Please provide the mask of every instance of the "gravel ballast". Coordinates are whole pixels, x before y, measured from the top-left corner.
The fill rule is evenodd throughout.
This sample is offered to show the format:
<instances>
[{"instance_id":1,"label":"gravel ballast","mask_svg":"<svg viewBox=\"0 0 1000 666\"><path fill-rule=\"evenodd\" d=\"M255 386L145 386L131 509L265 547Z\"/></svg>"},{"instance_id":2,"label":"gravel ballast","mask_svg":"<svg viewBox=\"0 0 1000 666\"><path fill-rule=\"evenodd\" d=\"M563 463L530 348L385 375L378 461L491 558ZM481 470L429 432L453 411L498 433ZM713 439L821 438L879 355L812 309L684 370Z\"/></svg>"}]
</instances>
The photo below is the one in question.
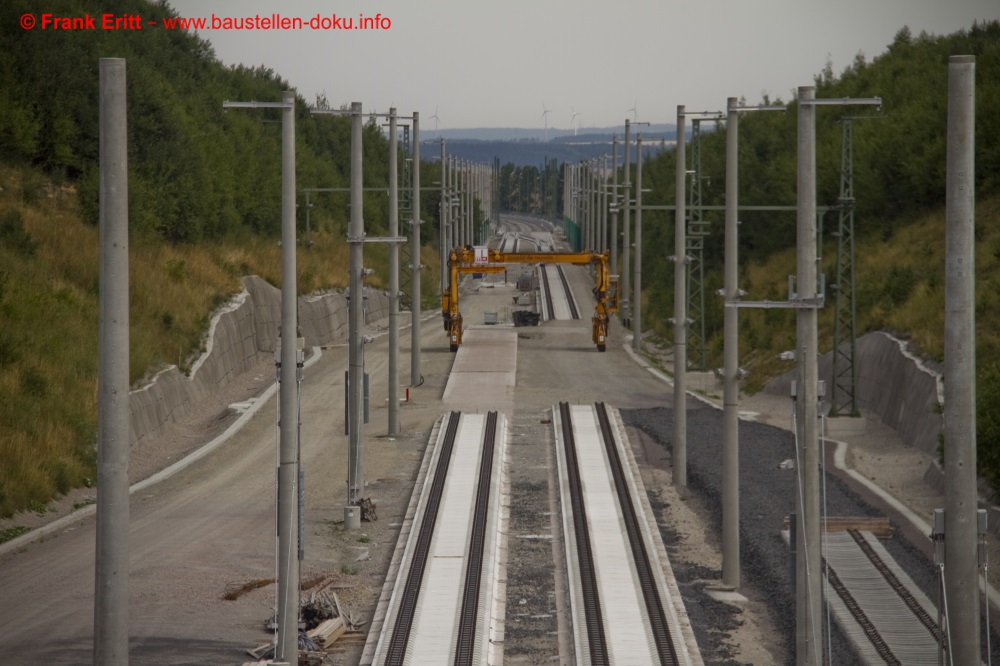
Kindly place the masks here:
<instances>
[{"instance_id":1,"label":"gravel ballast","mask_svg":"<svg viewBox=\"0 0 1000 666\"><path fill-rule=\"evenodd\" d=\"M791 584L789 550L781 535L782 522L795 508L796 479L794 470L779 469L779 464L795 457L794 434L785 430L755 422L741 421L739 426L740 458L740 540L741 580L744 594L762 600L766 605L788 663L794 663L795 633L795 594ZM690 401L688 411L687 494L699 509L708 525L722 526L721 496L722 412ZM679 566L675 564L675 572L708 664L735 664L741 662L730 660L723 649L713 649L714 635L739 619L725 616L739 614L738 607L708 599L704 591L705 581L719 574L698 566ZM906 539L897 536L884 542L889 552L930 599L937 599L935 567ZM833 472L825 475L825 507L828 516L884 516L846 486ZM672 444L673 411L668 408L622 410L622 417L627 426L642 432L670 451ZM835 626L829 639L833 664L857 663L858 659L846 638ZM668 549L676 536L667 525L660 529Z\"/></svg>"}]
</instances>

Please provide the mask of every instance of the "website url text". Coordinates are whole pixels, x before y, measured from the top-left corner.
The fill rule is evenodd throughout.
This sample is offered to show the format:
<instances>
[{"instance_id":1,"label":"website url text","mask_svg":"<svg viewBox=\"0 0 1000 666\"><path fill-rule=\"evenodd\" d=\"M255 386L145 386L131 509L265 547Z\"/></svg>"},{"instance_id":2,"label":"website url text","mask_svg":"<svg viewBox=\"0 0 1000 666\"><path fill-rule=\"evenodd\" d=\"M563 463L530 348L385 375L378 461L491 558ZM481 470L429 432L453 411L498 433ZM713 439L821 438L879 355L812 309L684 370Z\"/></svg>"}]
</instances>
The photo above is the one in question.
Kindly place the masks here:
<instances>
[{"instance_id":1,"label":"website url text","mask_svg":"<svg viewBox=\"0 0 1000 666\"><path fill-rule=\"evenodd\" d=\"M259 15L236 17L212 15L208 17L166 17L159 21L142 19L141 15L125 14L109 14L76 16L70 17L44 13L37 16L33 14L22 14L20 21L23 30L36 29L58 31L99 30L139 30L153 28L190 31L217 30L263 31L272 30L367 30L382 31L391 29L392 23L390 18L379 13L372 16L361 14L356 16L328 15L318 14L309 18L285 16L277 13L263 16Z\"/></svg>"}]
</instances>

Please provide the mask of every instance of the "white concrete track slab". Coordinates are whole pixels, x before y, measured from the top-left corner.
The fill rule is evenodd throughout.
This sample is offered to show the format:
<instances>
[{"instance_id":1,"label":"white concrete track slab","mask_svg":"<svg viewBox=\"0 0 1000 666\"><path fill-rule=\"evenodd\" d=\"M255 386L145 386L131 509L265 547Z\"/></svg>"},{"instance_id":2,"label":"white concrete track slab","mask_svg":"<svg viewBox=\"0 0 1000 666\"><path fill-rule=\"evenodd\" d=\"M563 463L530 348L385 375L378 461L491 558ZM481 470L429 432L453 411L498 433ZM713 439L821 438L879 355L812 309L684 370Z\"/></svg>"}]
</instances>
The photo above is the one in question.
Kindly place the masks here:
<instances>
[{"instance_id":1,"label":"white concrete track slab","mask_svg":"<svg viewBox=\"0 0 1000 666\"><path fill-rule=\"evenodd\" d=\"M548 264L542 267L548 277L549 296L552 300L554 316L555 320L563 320L572 319L570 311L569 300L572 296L565 291L559 273L558 266L554 264Z\"/></svg>"},{"instance_id":2,"label":"white concrete track slab","mask_svg":"<svg viewBox=\"0 0 1000 666\"><path fill-rule=\"evenodd\" d=\"M593 405L570 405L570 411L584 501L583 506L589 530L610 663L627 664L659 663L659 659L629 542L625 535L623 512L612 478L608 472L610 464ZM645 496L633 476L631 456L624 455L624 471L631 496L638 497L637 512L647 552L650 556L659 593L681 663L701 664L701 658L673 577L666 556L657 532L649 528ZM577 557L577 535L573 527L573 511L569 499L567 462L563 452L562 421L558 408L553 407L553 422L556 435L567 567L571 577L569 589L573 620L573 643L578 662L585 663L590 657L584 622L582 588L578 578L580 566ZM613 424L616 444L622 457L622 432Z\"/></svg>"},{"instance_id":3,"label":"white concrete track slab","mask_svg":"<svg viewBox=\"0 0 1000 666\"><path fill-rule=\"evenodd\" d=\"M456 358L442 398L445 408L464 412L479 413L492 410L503 412L509 416L513 410L513 396L517 362L517 334L514 328L505 326L472 326L465 331L462 344L456 354Z\"/></svg>"}]
</instances>

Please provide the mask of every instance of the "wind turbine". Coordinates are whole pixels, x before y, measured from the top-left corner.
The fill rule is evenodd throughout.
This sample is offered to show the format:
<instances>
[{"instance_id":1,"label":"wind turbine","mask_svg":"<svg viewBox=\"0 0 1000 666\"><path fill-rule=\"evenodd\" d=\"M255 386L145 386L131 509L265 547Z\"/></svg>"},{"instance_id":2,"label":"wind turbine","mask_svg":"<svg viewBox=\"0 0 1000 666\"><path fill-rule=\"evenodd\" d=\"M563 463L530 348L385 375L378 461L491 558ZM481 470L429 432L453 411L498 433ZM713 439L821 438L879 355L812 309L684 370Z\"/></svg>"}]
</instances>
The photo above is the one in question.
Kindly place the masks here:
<instances>
[{"instance_id":1,"label":"wind turbine","mask_svg":"<svg viewBox=\"0 0 1000 666\"><path fill-rule=\"evenodd\" d=\"M633 112L633 123L634 125L637 121L637 98L634 102L633 107L627 110Z\"/></svg>"},{"instance_id":2,"label":"wind turbine","mask_svg":"<svg viewBox=\"0 0 1000 666\"><path fill-rule=\"evenodd\" d=\"M571 122L574 126L574 136L576 136L579 128L576 119L583 114L581 114L575 111L575 108L571 107L572 115Z\"/></svg>"},{"instance_id":3,"label":"wind turbine","mask_svg":"<svg viewBox=\"0 0 1000 666\"><path fill-rule=\"evenodd\" d=\"M547 109L543 101L543 111L541 116L544 121L545 134L544 135L546 143L548 141L547 124L547 115L552 112Z\"/></svg>"},{"instance_id":4,"label":"wind turbine","mask_svg":"<svg viewBox=\"0 0 1000 666\"><path fill-rule=\"evenodd\" d=\"M435 108L435 113L430 118L435 120L435 134L437 138L439 138L438 125L439 120L438 113L438 105Z\"/></svg>"}]
</instances>

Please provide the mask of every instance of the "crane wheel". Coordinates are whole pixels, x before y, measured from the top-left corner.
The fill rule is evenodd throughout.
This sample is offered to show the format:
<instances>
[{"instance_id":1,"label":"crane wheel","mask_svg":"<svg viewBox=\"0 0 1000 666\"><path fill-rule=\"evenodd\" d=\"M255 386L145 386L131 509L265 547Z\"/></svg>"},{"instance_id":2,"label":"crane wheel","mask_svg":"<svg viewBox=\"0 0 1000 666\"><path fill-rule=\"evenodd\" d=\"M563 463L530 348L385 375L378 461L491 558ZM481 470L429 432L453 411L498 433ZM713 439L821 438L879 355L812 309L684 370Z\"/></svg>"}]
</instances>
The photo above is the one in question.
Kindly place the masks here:
<instances>
[{"instance_id":1,"label":"crane wheel","mask_svg":"<svg viewBox=\"0 0 1000 666\"><path fill-rule=\"evenodd\" d=\"M457 352L458 350L459 345L455 344L451 344L450 347L450 351L453 352Z\"/></svg>"},{"instance_id":2,"label":"crane wheel","mask_svg":"<svg viewBox=\"0 0 1000 666\"><path fill-rule=\"evenodd\" d=\"M597 345L598 352L605 352L606 350L606 345L602 344Z\"/></svg>"}]
</instances>

